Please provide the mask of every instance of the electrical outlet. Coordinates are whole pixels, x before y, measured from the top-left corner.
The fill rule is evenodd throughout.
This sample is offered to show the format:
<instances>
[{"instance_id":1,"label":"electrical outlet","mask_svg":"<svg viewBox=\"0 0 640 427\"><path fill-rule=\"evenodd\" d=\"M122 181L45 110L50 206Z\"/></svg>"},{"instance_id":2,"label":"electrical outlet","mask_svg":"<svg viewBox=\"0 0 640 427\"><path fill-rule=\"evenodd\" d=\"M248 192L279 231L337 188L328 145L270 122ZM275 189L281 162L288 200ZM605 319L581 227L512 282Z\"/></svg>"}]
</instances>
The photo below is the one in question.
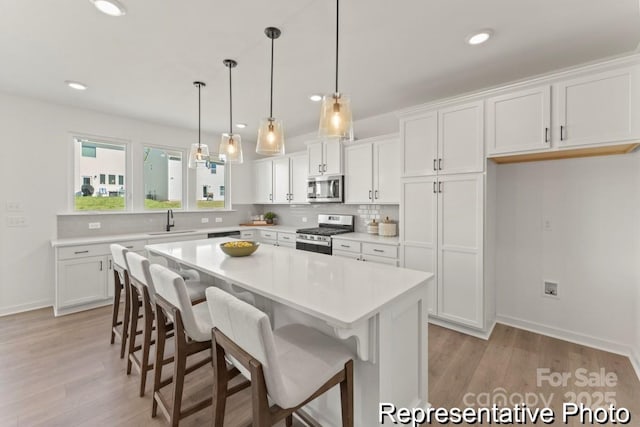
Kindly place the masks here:
<instances>
[{"instance_id":1,"label":"electrical outlet","mask_svg":"<svg viewBox=\"0 0 640 427\"><path fill-rule=\"evenodd\" d=\"M101 227L101 223L99 222L91 222L93 223L88 223L88 228L91 229L100 229Z\"/></svg>"},{"instance_id":2,"label":"electrical outlet","mask_svg":"<svg viewBox=\"0 0 640 427\"><path fill-rule=\"evenodd\" d=\"M9 212L20 212L24 210L22 203L17 201L7 201L6 204L6 210Z\"/></svg>"},{"instance_id":3,"label":"electrical outlet","mask_svg":"<svg viewBox=\"0 0 640 427\"><path fill-rule=\"evenodd\" d=\"M215 220L216 223L221 223L223 222L223 218L219 217L216 217Z\"/></svg>"},{"instance_id":4,"label":"electrical outlet","mask_svg":"<svg viewBox=\"0 0 640 427\"><path fill-rule=\"evenodd\" d=\"M544 231L552 231L552 222L551 218L544 218L543 223L543 227Z\"/></svg>"},{"instance_id":5,"label":"electrical outlet","mask_svg":"<svg viewBox=\"0 0 640 427\"><path fill-rule=\"evenodd\" d=\"M209 222L209 218L201 218L201 223L203 223L204 224Z\"/></svg>"},{"instance_id":6,"label":"electrical outlet","mask_svg":"<svg viewBox=\"0 0 640 427\"><path fill-rule=\"evenodd\" d=\"M544 281L544 295L554 297L558 297L558 282Z\"/></svg>"},{"instance_id":7,"label":"electrical outlet","mask_svg":"<svg viewBox=\"0 0 640 427\"><path fill-rule=\"evenodd\" d=\"M27 220L25 216L7 216L7 226L10 227L25 227L28 225Z\"/></svg>"},{"instance_id":8,"label":"electrical outlet","mask_svg":"<svg viewBox=\"0 0 640 427\"><path fill-rule=\"evenodd\" d=\"M305 223L308 221L307 217L302 217L302 222Z\"/></svg>"}]
</instances>

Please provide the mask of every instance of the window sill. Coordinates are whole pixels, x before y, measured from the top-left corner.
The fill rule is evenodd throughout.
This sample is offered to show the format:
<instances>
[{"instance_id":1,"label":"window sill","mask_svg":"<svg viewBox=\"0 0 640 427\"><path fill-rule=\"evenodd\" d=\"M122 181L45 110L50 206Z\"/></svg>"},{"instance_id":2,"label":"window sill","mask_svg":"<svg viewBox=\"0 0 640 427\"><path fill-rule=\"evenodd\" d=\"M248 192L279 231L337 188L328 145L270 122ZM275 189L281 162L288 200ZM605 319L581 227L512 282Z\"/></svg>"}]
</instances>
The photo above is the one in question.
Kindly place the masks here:
<instances>
[{"instance_id":1,"label":"window sill","mask_svg":"<svg viewBox=\"0 0 640 427\"><path fill-rule=\"evenodd\" d=\"M157 210L131 211L85 211L63 212L57 213L57 216L84 216L107 215L134 215L157 214L161 214L166 215L167 211L168 210L161 209ZM233 209L173 209L175 214L184 213L216 213L237 212L237 210Z\"/></svg>"}]
</instances>

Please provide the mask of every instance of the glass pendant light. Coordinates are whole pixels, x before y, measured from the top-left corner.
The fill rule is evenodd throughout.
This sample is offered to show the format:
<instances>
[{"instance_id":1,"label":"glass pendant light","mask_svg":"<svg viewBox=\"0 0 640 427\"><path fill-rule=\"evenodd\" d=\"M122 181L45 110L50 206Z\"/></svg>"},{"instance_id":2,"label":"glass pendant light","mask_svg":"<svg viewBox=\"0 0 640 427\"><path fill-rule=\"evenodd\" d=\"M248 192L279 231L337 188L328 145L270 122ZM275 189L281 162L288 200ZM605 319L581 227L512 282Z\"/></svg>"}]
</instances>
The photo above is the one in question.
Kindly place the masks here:
<instances>
[{"instance_id":1,"label":"glass pendant light","mask_svg":"<svg viewBox=\"0 0 640 427\"><path fill-rule=\"evenodd\" d=\"M232 110L232 86L231 69L237 66L237 61L230 59L225 59L223 62L225 66L229 69L229 116L229 133L222 134L219 150L219 157L226 163L243 163L243 157L241 141L241 136L238 134L234 134L232 125L233 121Z\"/></svg>"},{"instance_id":2,"label":"glass pendant light","mask_svg":"<svg viewBox=\"0 0 640 427\"><path fill-rule=\"evenodd\" d=\"M327 95L323 96L319 128L319 136L323 138L337 138L353 141L353 122L349 97L339 92L338 85L339 44L339 0L336 0L337 7L336 12L336 62L335 85L335 92Z\"/></svg>"},{"instance_id":3,"label":"glass pendant light","mask_svg":"<svg viewBox=\"0 0 640 427\"><path fill-rule=\"evenodd\" d=\"M191 145L188 163L188 168L193 169L201 167L206 167L206 163L209 159L209 149L207 145L201 144L201 88L207 85L199 80L193 83L198 89L198 143Z\"/></svg>"},{"instance_id":4,"label":"glass pendant light","mask_svg":"<svg viewBox=\"0 0 640 427\"><path fill-rule=\"evenodd\" d=\"M273 77L274 55L274 40L278 38L281 34L280 29L273 27L269 27L264 30L267 37L271 39L271 80L270 103L270 110L269 117L262 120L259 129L256 149L256 153L269 156L285 155L284 133L282 121L273 117Z\"/></svg>"}]
</instances>

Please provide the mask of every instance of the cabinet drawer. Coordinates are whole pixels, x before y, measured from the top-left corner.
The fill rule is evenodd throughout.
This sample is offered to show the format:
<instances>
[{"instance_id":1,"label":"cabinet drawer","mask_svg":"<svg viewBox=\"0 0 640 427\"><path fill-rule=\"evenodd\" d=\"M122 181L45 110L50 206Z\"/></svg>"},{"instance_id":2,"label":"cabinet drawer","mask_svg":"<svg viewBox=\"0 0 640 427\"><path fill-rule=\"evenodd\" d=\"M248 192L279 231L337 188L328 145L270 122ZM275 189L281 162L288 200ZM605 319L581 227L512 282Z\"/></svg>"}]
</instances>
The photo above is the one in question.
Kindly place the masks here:
<instances>
[{"instance_id":1,"label":"cabinet drawer","mask_svg":"<svg viewBox=\"0 0 640 427\"><path fill-rule=\"evenodd\" d=\"M398 260L394 258L388 258L379 256L371 255L363 255L363 261L381 264L391 265L397 267L398 265Z\"/></svg>"},{"instance_id":2,"label":"cabinet drawer","mask_svg":"<svg viewBox=\"0 0 640 427\"><path fill-rule=\"evenodd\" d=\"M293 233L283 233L279 232L281 233L277 233L278 235L277 239L279 243L289 243L294 244L296 240L296 235Z\"/></svg>"},{"instance_id":3,"label":"cabinet drawer","mask_svg":"<svg viewBox=\"0 0 640 427\"><path fill-rule=\"evenodd\" d=\"M364 254L377 256L381 257L392 258L398 258L398 249L396 246L384 245L368 243L363 243L362 248L362 253Z\"/></svg>"},{"instance_id":4,"label":"cabinet drawer","mask_svg":"<svg viewBox=\"0 0 640 427\"><path fill-rule=\"evenodd\" d=\"M275 232L270 231L260 230L260 235L262 239L269 240L277 240L277 233Z\"/></svg>"},{"instance_id":5,"label":"cabinet drawer","mask_svg":"<svg viewBox=\"0 0 640 427\"><path fill-rule=\"evenodd\" d=\"M333 250L332 252L332 256L334 256L346 258L356 260L360 260L360 254L358 253L351 252L339 250Z\"/></svg>"},{"instance_id":6,"label":"cabinet drawer","mask_svg":"<svg viewBox=\"0 0 640 427\"><path fill-rule=\"evenodd\" d=\"M256 230L241 230L240 235L241 238L244 239L250 239L254 238L256 234Z\"/></svg>"},{"instance_id":7,"label":"cabinet drawer","mask_svg":"<svg viewBox=\"0 0 640 427\"><path fill-rule=\"evenodd\" d=\"M278 242L278 246L283 247L291 248L295 249L296 247L296 246L295 242L280 242L282 241Z\"/></svg>"},{"instance_id":8,"label":"cabinet drawer","mask_svg":"<svg viewBox=\"0 0 640 427\"><path fill-rule=\"evenodd\" d=\"M334 250L360 253L361 249L360 243L352 241L337 239L333 239L332 246Z\"/></svg>"},{"instance_id":9,"label":"cabinet drawer","mask_svg":"<svg viewBox=\"0 0 640 427\"><path fill-rule=\"evenodd\" d=\"M77 246L63 247L58 249L58 259L62 260L65 259L73 259L94 256L99 256L110 255L110 243L102 243L104 244L81 245ZM116 242L122 245L131 251L143 251L146 244L145 240L140 241L136 241Z\"/></svg>"}]
</instances>

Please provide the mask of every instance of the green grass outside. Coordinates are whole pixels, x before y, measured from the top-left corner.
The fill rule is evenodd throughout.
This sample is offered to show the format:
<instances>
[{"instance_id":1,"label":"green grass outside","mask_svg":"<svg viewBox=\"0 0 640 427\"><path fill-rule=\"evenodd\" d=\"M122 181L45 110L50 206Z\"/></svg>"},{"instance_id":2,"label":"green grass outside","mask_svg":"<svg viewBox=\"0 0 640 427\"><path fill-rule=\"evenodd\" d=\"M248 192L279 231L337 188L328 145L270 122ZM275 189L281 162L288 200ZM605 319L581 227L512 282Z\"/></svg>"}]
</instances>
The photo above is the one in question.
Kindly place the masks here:
<instances>
[{"instance_id":1,"label":"green grass outside","mask_svg":"<svg viewBox=\"0 0 640 427\"><path fill-rule=\"evenodd\" d=\"M147 199L145 199L145 209L151 209L149 210L158 209L177 209L181 207L181 201L162 201Z\"/></svg>"},{"instance_id":2,"label":"green grass outside","mask_svg":"<svg viewBox=\"0 0 640 427\"><path fill-rule=\"evenodd\" d=\"M125 201L124 197L95 197L89 196L85 197L81 196L75 196L75 209L78 211L84 211L125 210Z\"/></svg>"},{"instance_id":3,"label":"green grass outside","mask_svg":"<svg viewBox=\"0 0 640 427\"><path fill-rule=\"evenodd\" d=\"M223 200L219 201L205 200L198 200L197 203L197 207L200 209L207 209L224 208L224 202Z\"/></svg>"}]
</instances>

